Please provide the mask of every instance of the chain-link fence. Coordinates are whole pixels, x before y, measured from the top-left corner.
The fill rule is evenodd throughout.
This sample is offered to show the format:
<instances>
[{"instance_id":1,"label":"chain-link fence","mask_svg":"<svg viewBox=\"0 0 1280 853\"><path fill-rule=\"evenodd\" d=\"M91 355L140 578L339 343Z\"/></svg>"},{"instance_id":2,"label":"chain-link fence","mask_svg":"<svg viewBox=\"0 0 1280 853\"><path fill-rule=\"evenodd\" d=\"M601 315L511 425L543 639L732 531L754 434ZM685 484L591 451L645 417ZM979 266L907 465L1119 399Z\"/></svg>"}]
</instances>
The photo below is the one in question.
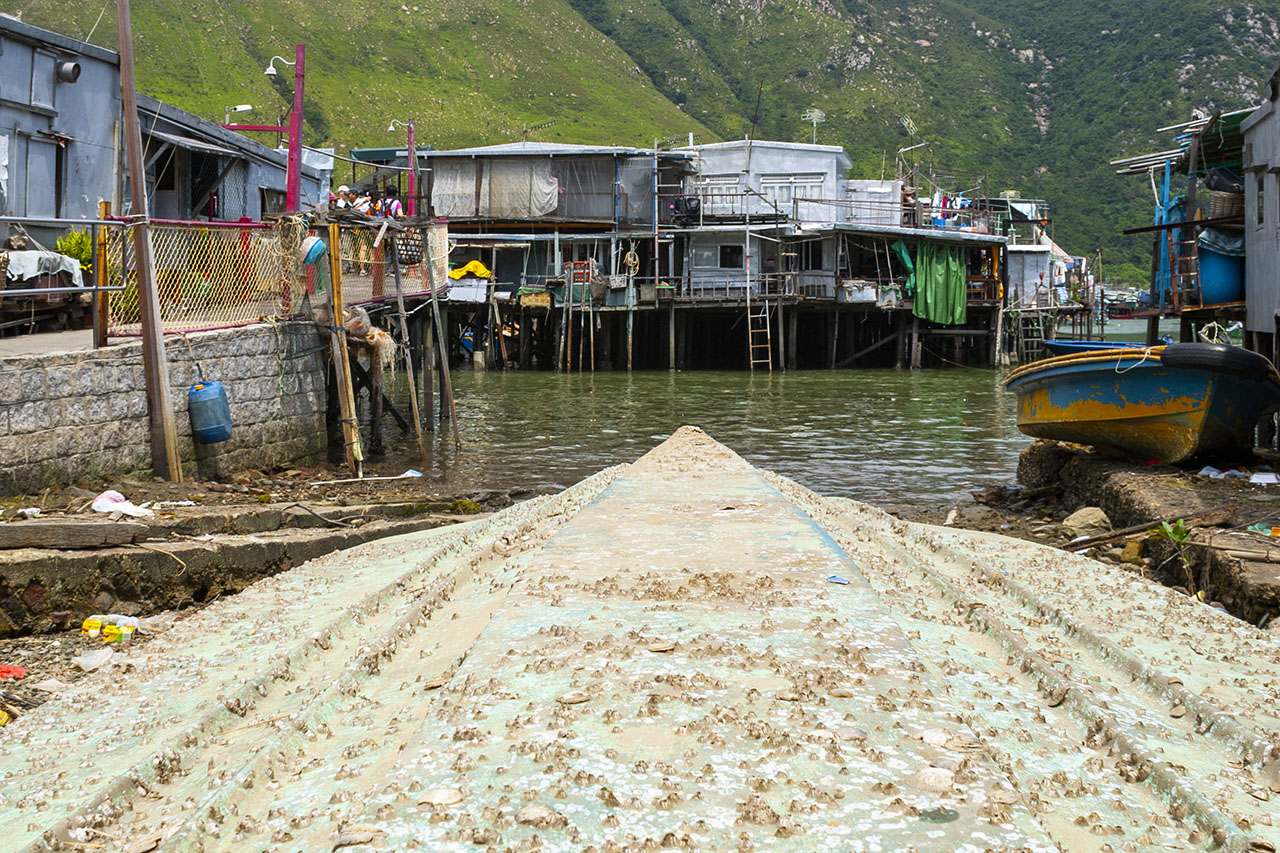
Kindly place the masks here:
<instances>
[{"instance_id":1,"label":"chain-link fence","mask_svg":"<svg viewBox=\"0 0 1280 853\"><path fill-rule=\"evenodd\" d=\"M391 263L393 243L399 264L402 292L407 296L429 294L432 288L423 250L423 237L420 229L414 228L399 232L388 231L379 242L377 229L342 226L340 246L344 300L348 303L370 302L395 297L394 269ZM432 225L428 227L430 252L426 253L434 264L435 280L439 288L448 284L448 231L446 225Z\"/></svg>"},{"instance_id":2,"label":"chain-link fence","mask_svg":"<svg viewBox=\"0 0 1280 853\"><path fill-rule=\"evenodd\" d=\"M254 322L263 317L294 317L308 284L295 250L308 233L297 221L283 220L275 225L259 223L151 224L151 231L162 328L167 332L215 328ZM107 283L125 288L109 297L109 333L116 336L140 333L140 311L132 225L107 229Z\"/></svg>"},{"instance_id":3,"label":"chain-link fence","mask_svg":"<svg viewBox=\"0 0 1280 853\"><path fill-rule=\"evenodd\" d=\"M310 231L297 217L284 217L274 223L198 223L152 222L151 229L161 324L165 332L182 332L247 324L266 318L291 318L303 313L305 295L327 290L328 264L302 265L298 248L309 235L330 243L327 225ZM396 291L391 255L393 244L399 261L402 293L407 296L430 294L430 280L424 260L421 230L384 234L381 241L375 228L342 226L339 245L345 303L368 303L394 298ZM108 332L115 337L140 334L141 324L132 225L105 228L107 284L123 288L108 299ZM443 288L448 282L448 233L445 225L432 225L429 238L437 285Z\"/></svg>"}]
</instances>

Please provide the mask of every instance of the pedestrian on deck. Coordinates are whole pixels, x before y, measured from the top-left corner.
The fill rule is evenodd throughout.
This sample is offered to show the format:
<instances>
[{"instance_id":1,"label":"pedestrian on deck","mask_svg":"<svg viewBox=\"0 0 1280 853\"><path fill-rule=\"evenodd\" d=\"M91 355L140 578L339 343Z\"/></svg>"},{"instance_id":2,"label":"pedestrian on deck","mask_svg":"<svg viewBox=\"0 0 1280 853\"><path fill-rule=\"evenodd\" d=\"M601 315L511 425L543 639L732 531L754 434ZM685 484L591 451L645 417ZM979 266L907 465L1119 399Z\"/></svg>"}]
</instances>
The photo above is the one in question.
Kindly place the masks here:
<instances>
[{"instance_id":1,"label":"pedestrian on deck","mask_svg":"<svg viewBox=\"0 0 1280 853\"><path fill-rule=\"evenodd\" d=\"M387 187L385 191L385 197L382 203L381 215L387 218L393 218L398 219L404 217L404 209L402 204L398 198L398 189L393 185Z\"/></svg>"}]
</instances>

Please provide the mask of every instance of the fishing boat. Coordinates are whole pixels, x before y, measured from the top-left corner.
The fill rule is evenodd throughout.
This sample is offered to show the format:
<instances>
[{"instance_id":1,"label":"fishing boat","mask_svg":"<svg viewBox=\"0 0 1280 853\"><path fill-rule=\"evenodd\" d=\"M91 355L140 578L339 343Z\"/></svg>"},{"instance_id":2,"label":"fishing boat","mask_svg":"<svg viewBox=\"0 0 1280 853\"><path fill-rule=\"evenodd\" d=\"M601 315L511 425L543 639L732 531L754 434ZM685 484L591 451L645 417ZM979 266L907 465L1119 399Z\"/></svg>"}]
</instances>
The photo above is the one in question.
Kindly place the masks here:
<instances>
[{"instance_id":1,"label":"fishing boat","mask_svg":"<svg viewBox=\"0 0 1280 853\"><path fill-rule=\"evenodd\" d=\"M1143 349L1146 345L1140 342L1132 342L1093 340L1072 340L1061 339L1044 341L1044 347L1052 356L1059 356L1091 351L1117 349Z\"/></svg>"},{"instance_id":2,"label":"fishing boat","mask_svg":"<svg viewBox=\"0 0 1280 853\"><path fill-rule=\"evenodd\" d=\"M1211 343L1179 343L1160 346L1090 351L1047 359L1020 367L1008 376L1004 385L1018 396L1017 426L1029 436L1091 445L1105 453L1145 461L1180 462L1196 456L1233 451L1250 446L1257 421L1263 414L1280 409L1280 375L1265 357L1240 348Z\"/></svg>"}]
</instances>

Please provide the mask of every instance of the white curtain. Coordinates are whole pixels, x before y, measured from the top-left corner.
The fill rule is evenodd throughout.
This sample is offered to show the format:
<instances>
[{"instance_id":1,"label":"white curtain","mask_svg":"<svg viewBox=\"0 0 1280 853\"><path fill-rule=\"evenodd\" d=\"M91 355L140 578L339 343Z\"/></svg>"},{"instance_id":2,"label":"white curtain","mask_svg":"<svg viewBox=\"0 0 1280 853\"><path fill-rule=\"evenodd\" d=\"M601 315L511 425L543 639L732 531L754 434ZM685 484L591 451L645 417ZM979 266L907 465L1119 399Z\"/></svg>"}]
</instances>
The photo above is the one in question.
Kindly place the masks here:
<instances>
[{"instance_id":1,"label":"white curtain","mask_svg":"<svg viewBox=\"0 0 1280 853\"><path fill-rule=\"evenodd\" d=\"M533 218L553 213L559 205L560 183L552 173L551 159L547 158L440 159L433 161L434 179L432 202L437 214L444 217Z\"/></svg>"}]
</instances>

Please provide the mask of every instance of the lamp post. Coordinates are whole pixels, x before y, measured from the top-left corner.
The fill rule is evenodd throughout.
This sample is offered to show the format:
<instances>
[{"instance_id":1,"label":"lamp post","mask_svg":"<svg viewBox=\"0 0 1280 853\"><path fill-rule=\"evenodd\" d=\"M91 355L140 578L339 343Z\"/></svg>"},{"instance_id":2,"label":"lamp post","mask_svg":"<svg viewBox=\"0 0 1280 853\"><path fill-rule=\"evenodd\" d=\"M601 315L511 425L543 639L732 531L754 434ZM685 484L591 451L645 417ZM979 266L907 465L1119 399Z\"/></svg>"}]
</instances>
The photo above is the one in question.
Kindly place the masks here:
<instances>
[{"instance_id":1,"label":"lamp post","mask_svg":"<svg viewBox=\"0 0 1280 853\"><path fill-rule=\"evenodd\" d=\"M415 144L415 128L414 121L403 122L392 118L386 132L394 132L397 124L405 128L407 132L408 195L407 215L413 217L416 212L416 168L417 162Z\"/></svg>"},{"instance_id":2,"label":"lamp post","mask_svg":"<svg viewBox=\"0 0 1280 853\"><path fill-rule=\"evenodd\" d=\"M288 127L288 151L286 185L286 207L288 211L297 211L299 207L299 197L301 154L301 140L304 80L305 46L299 43L296 47L295 61L291 62L280 56L273 56L263 74L274 78L278 73L273 64L278 60L286 65L294 67L295 73L294 80L293 106Z\"/></svg>"},{"instance_id":3,"label":"lamp post","mask_svg":"<svg viewBox=\"0 0 1280 853\"><path fill-rule=\"evenodd\" d=\"M230 124L230 115L232 112L239 113L247 112L253 109L252 105L248 104L239 104L241 105L228 106L224 108L224 126Z\"/></svg>"}]
</instances>

